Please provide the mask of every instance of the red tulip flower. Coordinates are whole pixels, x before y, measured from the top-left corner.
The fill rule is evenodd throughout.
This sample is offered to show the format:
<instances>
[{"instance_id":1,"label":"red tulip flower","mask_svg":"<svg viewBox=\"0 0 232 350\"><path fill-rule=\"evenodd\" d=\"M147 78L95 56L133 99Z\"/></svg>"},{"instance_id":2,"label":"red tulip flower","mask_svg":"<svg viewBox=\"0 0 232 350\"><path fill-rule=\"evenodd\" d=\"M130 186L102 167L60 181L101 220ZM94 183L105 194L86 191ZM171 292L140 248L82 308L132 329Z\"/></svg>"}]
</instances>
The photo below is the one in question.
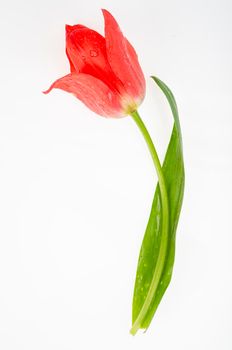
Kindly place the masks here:
<instances>
[{"instance_id":1,"label":"red tulip flower","mask_svg":"<svg viewBox=\"0 0 232 350\"><path fill-rule=\"evenodd\" d=\"M66 26L66 53L70 63L70 67L71 73L55 81L45 93L49 92L54 88L58 88L73 94L89 108L96 113L102 116L109 117L118 117L127 115L136 110L143 100L145 93L145 81L144 76L138 61L137 55L133 47L123 35L114 17L107 10L102 10L105 22L105 37L93 30L82 25Z\"/></svg>"},{"instance_id":2,"label":"red tulip flower","mask_svg":"<svg viewBox=\"0 0 232 350\"><path fill-rule=\"evenodd\" d=\"M151 211L140 252L135 283L132 310L132 323L131 334L135 334L140 329L147 329L150 324L163 295L169 284L171 277L174 263L175 241L176 229L181 208L184 190L184 168L181 131L176 102L170 89L162 81L155 77L151 77L163 92L166 97L173 114L174 120L173 128L163 165L160 161L152 139L146 127L137 110L145 95L145 80L135 50L123 35L114 17L108 11L103 10L105 25L105 37L94 31L82 25L66 26L66 53L70 63L70 74L55 81L45 93L50 92L54 87L73 94L95 113L107 117L120 117L128 115L132 117L142 134L150 152L156 171L158 180Z\"/></svg>"}]
</instances>

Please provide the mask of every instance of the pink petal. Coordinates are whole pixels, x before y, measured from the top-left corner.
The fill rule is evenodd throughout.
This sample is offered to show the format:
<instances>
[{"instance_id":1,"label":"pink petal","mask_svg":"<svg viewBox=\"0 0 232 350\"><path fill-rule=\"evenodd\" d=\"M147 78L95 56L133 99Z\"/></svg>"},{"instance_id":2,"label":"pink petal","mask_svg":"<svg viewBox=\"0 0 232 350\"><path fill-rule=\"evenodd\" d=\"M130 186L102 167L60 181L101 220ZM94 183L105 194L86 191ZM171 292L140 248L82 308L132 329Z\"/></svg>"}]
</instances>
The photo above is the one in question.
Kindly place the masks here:
<instances>
[{"instance_id":1,"label":"pink petal","mask_svg":"<svg viewBox=\"0 0 232 350\"><path fill-rule=\"evenodd\" d=\"M57 88L73 94L80 100L90 109L96 113L102 116L109 117L119 117L125 114L122 109L120 96L116 93L111 90L105 83L94 77L90 75L81 73L79 74L70 74L63 77L55 81L48 90L43 93L49 93L53 88Z\"/></svg>"},{"instance_id":2,"label":"pink petal","mask_svg":"<svg viewBox=\"0 0 232 350\"><path fill-rule=\"evenodd\" d=\"M145 81L143 73L139 64L136 52L132 46L123 35L116 21L112 15L106 10L102 10L104 16L105 22L105 35L107 55L109 63L112 69L115 74L122 82L128 94L129 95L142 100L145 94Z\"/></svg>"}]
</instances>

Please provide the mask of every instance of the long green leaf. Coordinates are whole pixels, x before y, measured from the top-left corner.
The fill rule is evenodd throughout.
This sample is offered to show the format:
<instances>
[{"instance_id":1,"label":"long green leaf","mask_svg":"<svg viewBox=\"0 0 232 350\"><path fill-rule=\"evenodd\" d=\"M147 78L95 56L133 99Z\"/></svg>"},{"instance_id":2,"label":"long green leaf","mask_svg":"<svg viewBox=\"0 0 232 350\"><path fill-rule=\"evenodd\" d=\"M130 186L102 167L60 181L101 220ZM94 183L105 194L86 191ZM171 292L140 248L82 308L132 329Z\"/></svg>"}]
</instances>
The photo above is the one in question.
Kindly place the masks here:
<instances>
[{"instance_id":1,"label":"long green leaf","mask_svg":"<svg viewBox=\"0 0 232 350\"><path fill-rule=\"evenodd\" d=\"M182 144L182 139L177 106L173 95L169 88L160 80L156 77L152 77L165 95L171 108L174 119L174 124L169 144L167 150L164 162L162 167L167 189L170 215L169 228L169 235L168 246L165 263L158 287L148 310L140 326L143 329L147 329L151 322L155 312L170 282L172 274L175 255L175 239L177 226L182 204L184 189L184 168ZM157 184L149 219L142 244L138 264L134 292L132 314L132 323L134 323L138 316L145 300L148 292L156 265L160 246L161 231L162 213L162 209L159 185Z\"/></svg>"}]
</instances>

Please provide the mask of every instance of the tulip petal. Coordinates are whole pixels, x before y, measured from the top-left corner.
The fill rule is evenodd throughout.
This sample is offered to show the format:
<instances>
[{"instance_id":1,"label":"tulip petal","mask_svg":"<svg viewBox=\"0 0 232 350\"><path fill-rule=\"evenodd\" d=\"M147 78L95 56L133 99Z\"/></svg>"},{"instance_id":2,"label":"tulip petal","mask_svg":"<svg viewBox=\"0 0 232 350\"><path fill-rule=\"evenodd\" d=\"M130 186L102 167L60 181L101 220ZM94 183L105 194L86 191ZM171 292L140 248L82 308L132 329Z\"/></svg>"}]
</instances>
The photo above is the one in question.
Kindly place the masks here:
<instances>
[{"instance_id":1,"label":"tulip petal","mask_svg":"<svg viewBox=\"0 0 232 350\"><path fill-rule=\"evenodd\" d=\"M137 55L133 47L123 35L118 24L114 18L107 10L103 9L102 11L104 16L105 24L105 32L106 48L108 60L111 67L116 76L120 79L124 86L128 94L133 96L138 99L142 100L145 94L145 81L144 76L138 61Z\"/></svg>"},{"instance_id":2,"label":"tulip petal","mask_svg":"<svg viewBox=\"0 0 232 350\"><path fill-rule=\"evenodd\" d=\"M113 72L108 62L106 50L106 45L105 38L101 35L95 31L84 26L80 25L76 25L72 26L66 25L66 51L70 64L70 68L72 73L78 72L88 74L93 76L105 82L112 90L119 91L122 84Z\"/></svg>"},{"instance_id":3,"label":"tulip petal","mask_svg":"<svg viewBox=\"0 0 232 350\"><path fill-rule=\"evenodd\" d=\"M67 38L71 32L75 31L73 30L78 30L84 28L86 29L87 27L77 24L79 25L72 25L74 26L69 25L65 25L66 37L66 54L68 58L70 65L70 69L71 73L78 73L80 69L79 70L79 66L78 69L76 64L76 67L75 67L72 61L72 57L70 56L69 51L67 47Z\"/></svg>"},{"instance_id":4,"label":"tulip petal","mask_svg":"<svg viewBox=\"0 0 232 350\"><path fill-rule=\"evenodd\" d=\"M71 93L80 100L90 109L96 113L102 116L107 117L117 117L124 116L125 113L123 112L121 104L121 99L119 95L111 90L105 83L94 77L90 75L81 73L79 74L69 74L55 81L48 90L44 92L45 94L50 92L53 88L57 88L65 91Z\"/></svg>"},{"instance_id":5,"label":"tulip petal","mask_svg":"<svg viewBox=\"0 0 232 350\"><path fill-rule=\"evenodd\" d=\"M83 26L79 25L70 26L66 25L66 48L68 56L71 61L77 72L81 72L93 75L94 71L98 68L103 71L106 70L107 64L107 57L106 53L105 40L103 36L93 30Z\"/></svg>"}]
</instances>

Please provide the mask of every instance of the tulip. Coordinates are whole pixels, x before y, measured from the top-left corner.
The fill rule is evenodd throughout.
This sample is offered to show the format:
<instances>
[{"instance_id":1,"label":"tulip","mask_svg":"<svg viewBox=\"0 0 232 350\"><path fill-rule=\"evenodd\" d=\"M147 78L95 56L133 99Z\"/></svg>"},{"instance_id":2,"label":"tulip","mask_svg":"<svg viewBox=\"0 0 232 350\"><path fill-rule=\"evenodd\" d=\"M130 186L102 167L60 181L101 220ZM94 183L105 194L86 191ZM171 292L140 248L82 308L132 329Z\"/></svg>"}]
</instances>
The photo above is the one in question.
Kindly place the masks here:
<instances>
[{"instance_id":1,"label":"tulip","mask_svg":"<svg viewBox=\"0 0 232 350\"><path fill-rule=\"evenodd\" d=\"M112 15L106 10L102 10L105 22L105 37L93 30L81 25L66 25L66 53L70 63L70 74L67 75L55 81L45 93L49 93L54 87L65 91L71 93L80 100L89 108L96 113L105 117L122 117L130 114L137 110L145 95L145 81L144 76L138 61L137 55L133 47L123 35L118 24Z\"/></svg>"},{"instance_id":2,"label":"tulip","mask_svg":"<svg viewBox=\"0 0 232 350\"><path fill-rule=\"evenodd\" d=\"M153 79L161 89L166 97L172 111L174 119L173 130L165 158L163 166L160 161L152 139L146 127L137 110L145 95L145 79L138 61L137 55L133 47L123 35L114 17L108 11L102 10L105 22L105 37L94 31L82 25L66 26L66 52L70 65L70 74L55 81L45 93L49 93L54 87L73 94L94 112L102 116L115 118L130 115L138 127L149 149L156 171L158 180L151 211L142 246L138 264L133 301L132 323L131 334L135 334L140 329L148 329L155 312L170 281L174 262L175 242L175 234L182 203L184 188L184 169L181 132L176 102L171 91L162 81L155 77Z\"/></svg>"}]
</instances>

